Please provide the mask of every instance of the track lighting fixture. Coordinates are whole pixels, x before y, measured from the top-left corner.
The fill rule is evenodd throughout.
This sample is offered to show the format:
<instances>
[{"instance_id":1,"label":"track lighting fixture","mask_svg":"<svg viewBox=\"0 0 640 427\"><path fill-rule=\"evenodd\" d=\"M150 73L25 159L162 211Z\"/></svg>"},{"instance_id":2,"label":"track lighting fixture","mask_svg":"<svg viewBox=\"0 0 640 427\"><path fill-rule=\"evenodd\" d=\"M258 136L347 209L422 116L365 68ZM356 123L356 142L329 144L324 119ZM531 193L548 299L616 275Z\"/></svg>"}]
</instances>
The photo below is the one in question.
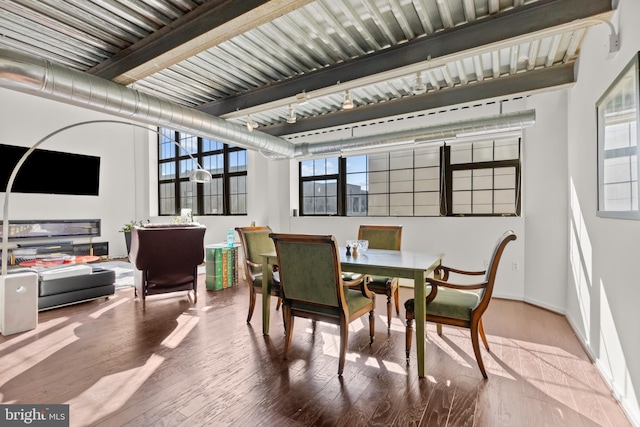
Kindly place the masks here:
<instances>
[{"instance_id":1,"label":"track lighting fixture","mask_svg":"<svg viewBox=\"0 0 640 427\"><path fill-rule=\"evenodd\" d=\"M251 132L252 131L258 126L252 119L251 114L249 114L248 117L246 124L247 129Z\"/></svg>"},{"instance_id":2,"label":"track lighting fixture","mask_svg":"<svg viewBox=\"0 0 640 427\"><path fill-rule=\"evenodd\" d=\"M296 123L297 118L296 115L293 105L289 104L289 109L286 121L290 124Z\"/></svg>"},{"instance_id":3,"label":"track lighting fixture","mask_svg":"<svg viewBox=\"0 0 640 427\"><path fill-rule=\"evenodd\" d=\"M300 105L307 103L309 100L310 99L308 94L304 91L296 95L296 102Z\"/></svg>"},{"instance_id":4,"label":"track lighting fixture","mask_svg":"<svg viewBox=\"0 0 640 427\"><path fill-rule=\"evenodd\" d=\"M412 92L415 95L420 95L426 93L427 89L427 88L422 78L422 75L419 71L416 75L416 79L413 87Z\"/></svg>"},{"instance_id":5,"label":"track lighting fixture","mask_svg":"<svg viewBox=\"0 0 640 427\"><path fill-rule=\"evenodd\" d=\"M352 101L350 91L346 90L344 95L344 99L342 107L343 110L349 110L354 108L354 105Z\"/></svg>"}]
</instances>

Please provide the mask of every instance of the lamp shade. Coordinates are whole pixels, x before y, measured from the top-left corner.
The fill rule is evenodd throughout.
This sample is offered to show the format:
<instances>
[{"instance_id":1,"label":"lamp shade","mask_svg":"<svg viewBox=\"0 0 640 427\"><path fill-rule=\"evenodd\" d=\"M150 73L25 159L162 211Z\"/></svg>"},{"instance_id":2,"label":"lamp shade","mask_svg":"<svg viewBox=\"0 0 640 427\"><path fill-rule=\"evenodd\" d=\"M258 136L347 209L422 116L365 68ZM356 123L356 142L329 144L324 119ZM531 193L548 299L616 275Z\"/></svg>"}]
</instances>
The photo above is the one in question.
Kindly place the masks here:
<instances>
[{"instance_id":1,"label":"lamp shade","mask_svg":"<svg viewBox=\"0 0 640 427\"><path fill-rule=\"evenodd\" d=\"M206 170L198 168L197 168L195 169L194 169L190 172L189 179L191 182L202 183L211 182L212 178L211 174Z\"/></svg>"}]
</instances>

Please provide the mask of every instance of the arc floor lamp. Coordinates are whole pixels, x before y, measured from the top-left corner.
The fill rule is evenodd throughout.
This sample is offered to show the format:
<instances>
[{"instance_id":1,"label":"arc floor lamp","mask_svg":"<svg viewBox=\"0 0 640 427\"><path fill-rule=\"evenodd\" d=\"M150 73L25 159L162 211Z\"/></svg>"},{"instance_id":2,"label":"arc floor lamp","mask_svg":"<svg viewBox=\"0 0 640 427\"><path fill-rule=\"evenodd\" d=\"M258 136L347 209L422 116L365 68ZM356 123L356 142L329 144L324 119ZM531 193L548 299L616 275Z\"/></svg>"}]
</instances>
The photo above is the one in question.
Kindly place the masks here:
<instances>
[{"instance_id":1,"label":"arc floor lamp","mask_svg":"<svg viewBox=\"0 0 640 427\"><path fill-rule=\"evenodd\" d=\"M0 332L4 335L26 331L37 327L37 302L35 313L35 325L33 321L33 316L24 311L13 310L10 316L6 308L11 299L27 293L35 292L37 301L38 274L32 272L15 274L10 276L7 273L8 261L9 217L9 200L12 187L18 172L26 160L39 146L52 137L67 130L77 127L91 124L106 123L119 124L137 127L160 134L159 132L144 125L118 120L93 120L71 124L48 134L29 148L19 160L12 171L6 186L4 201L2 223L2 244L0 290ZM185 151L198 167L190 172L189 179L193 182L209 182L212 178L210 172L204 169L190 153L175 140L170 139L179 149ZM17 317L15 320L8 317Z\"/></svg>"}]
</instances>

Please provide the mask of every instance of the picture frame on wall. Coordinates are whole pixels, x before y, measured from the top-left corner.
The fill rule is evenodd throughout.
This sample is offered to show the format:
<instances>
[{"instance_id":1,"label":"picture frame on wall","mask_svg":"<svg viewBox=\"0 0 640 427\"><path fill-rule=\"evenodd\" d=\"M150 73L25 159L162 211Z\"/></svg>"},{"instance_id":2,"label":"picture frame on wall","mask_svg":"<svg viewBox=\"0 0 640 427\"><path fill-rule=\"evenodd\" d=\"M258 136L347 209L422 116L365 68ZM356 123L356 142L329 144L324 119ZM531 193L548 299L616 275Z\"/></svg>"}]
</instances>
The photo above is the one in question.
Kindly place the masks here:
<instances>
[{"instance_id":1,"label":"picture frame on wall","mask_svg":"<svg viewBox=\"0 0 640 427\"><path fill-rule=\"evenodd\" d=\"M640 191L638 184L639 171L638 152L638 142L640 118L639 96L640 78L640 52L637 52L596 103L597 116L598 170L598 202L597 215L601 217L632 219L640 219L640 211L639 207Z\"/></svg>"}]
</instances>

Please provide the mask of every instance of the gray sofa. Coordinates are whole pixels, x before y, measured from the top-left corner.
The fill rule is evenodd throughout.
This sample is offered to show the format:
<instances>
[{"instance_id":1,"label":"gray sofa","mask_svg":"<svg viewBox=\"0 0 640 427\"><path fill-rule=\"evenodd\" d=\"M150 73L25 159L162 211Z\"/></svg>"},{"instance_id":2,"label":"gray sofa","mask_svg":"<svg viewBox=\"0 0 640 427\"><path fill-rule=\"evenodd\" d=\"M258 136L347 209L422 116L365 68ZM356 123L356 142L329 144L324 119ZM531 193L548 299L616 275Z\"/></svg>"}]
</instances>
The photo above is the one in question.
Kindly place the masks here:
<instances>
[{"instance_id":1,"label":"gray sofa","mask_svg":"<svg viewBox=\"0 0 640 427\"><path fill-rule=\"evenodd\" d=\"M102 297L107 297L115 293L115 271L102 268L98 265L79 264L57 268L49 268L45 269L37 268L29 268L13 269L8 272L13 273L28 270L37 272L39 276L38 310L40 311L91 300Z\"/></svg>"}]
</instances>

